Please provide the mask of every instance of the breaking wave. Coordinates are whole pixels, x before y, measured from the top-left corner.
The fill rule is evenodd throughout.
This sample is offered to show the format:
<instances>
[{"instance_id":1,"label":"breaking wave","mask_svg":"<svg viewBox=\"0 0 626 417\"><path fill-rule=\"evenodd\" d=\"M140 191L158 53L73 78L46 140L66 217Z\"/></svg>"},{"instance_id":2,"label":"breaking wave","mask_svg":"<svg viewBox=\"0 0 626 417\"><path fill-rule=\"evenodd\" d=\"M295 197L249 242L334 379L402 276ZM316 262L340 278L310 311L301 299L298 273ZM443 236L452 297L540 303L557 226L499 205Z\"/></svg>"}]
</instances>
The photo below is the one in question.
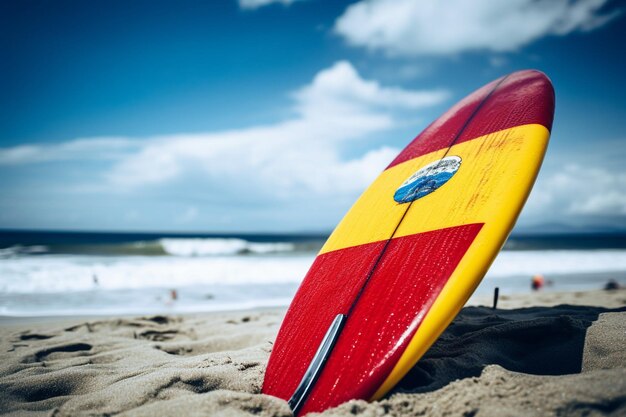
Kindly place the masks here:
<instances>
[{"instance_id":1,"label":"breaking wave","mask_svg":"<svg viewBox=\"0 0 626 417\"><path fill-rule=\"evenodd\" d=\"M122 256L164 256L187 257L233 256L244 255L264 255L298 253L316 253L321 246L321 241L277 242L256 242L238 238L162 238L157 240L101 244L56 244L44 245L15 245L0 249L0 259L9 259L26 256L34 256L48 254Z\"/></svg>"},{"instance_id":2,"label":"breaking wave","mask_svg":"<svg viewBox=\"0 0 626 417\"><path fill-rule=\"evenodd\" d=\"M187 239L183 238L163 238L158 241L166 254L177 256L205 256L228 255L255 254L265 254L285 252L291 252L295 250L295 244L291 243L257 243L235 238L191 238Z\"/></svg>"}]
</instances>

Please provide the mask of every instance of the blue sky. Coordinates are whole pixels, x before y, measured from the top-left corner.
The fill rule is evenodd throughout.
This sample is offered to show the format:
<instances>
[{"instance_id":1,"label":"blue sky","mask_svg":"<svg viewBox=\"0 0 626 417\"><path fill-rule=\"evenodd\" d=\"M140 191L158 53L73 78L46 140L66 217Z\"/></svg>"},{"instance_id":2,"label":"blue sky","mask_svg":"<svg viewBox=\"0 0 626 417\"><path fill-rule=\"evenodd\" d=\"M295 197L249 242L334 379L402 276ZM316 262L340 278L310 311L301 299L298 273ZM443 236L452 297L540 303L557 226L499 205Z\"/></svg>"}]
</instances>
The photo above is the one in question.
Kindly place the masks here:
<instances>
[{"instance_id":1,"label":"blue sky","mask_svg":"<svg viewBox=\"0 0 626 417\"><path fill-rule=\"evenodd\" d=\"M553 81L558 99L551 145L536 186L518 224L521 230L558 222L573 228L620 227L626 226L626 91L623 41L626 37L626 17L618 1L514 0L504 2L452 0L448 2L400 0L323 1L222 0L218 1L92 1L1 1L0 7L0 160L0 228L80 230L232 231L269 232L330 231L366 186L417 133L459 99L490 80L518 69L535 68L544 71Z\"/></svg>"}]
</instances>

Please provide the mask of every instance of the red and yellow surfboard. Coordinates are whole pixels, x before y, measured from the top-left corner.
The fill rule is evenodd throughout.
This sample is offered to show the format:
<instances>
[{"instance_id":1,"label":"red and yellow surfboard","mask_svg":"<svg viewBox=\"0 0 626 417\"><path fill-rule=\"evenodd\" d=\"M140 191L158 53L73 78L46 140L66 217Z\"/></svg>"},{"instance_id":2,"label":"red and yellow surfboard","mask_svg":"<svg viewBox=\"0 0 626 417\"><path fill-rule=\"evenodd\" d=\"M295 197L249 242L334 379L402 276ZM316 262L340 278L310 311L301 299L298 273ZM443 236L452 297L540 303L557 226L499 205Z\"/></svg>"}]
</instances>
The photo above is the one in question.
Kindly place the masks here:
<instances>
[{"instance_id":1,"label":"red and yellow surfboard","mask_svg":"<svg viewBox=\"0 0 626 417\"><path fill-rule=\"evenodd\" d=\"M274 345L265 376L263 393L289 400L297 415L323 410L352 399L377 399L382 397L411 369L457 314L477 286L508 236L536 178L549 139L554 109L554 91L548 78L540 72L530 70L517 72L493 81L462 100L429 126L408 145L361 196L330 236L303 281L287 313Z\"/></svg>"}]
</instances>

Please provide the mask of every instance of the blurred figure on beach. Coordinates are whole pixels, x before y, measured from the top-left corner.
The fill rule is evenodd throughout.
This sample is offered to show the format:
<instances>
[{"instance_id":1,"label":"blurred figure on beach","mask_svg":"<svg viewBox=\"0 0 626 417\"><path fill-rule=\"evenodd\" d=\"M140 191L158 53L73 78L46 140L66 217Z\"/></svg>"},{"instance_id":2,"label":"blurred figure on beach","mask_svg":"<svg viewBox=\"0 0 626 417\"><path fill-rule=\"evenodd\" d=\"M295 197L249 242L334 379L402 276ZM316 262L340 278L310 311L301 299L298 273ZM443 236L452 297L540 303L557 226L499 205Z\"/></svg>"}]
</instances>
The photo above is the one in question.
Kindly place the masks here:
<instances>
[{"instance_id":1,"label":"blurred figure on beach","mask_svg":"<svg viewBox=\"0 0 626 417\"><path fill-rule=\"evenodd\" d=\"M545 284L545 280L544 276L540 274L535 274L531 279L531 287L533 291L539 291Z\"/></svg>"},{"instance_id":2,"label":"blurred figure on beach","mask_svg":"<svg viewBox=\"0 0 626 417\"><path fill-rule=\"evenodd\" d=\"M617 290L621 288L620 284L615 280L613 278L606 283L604 290L610 291L613 290Z\"/></svg>"}]
</instances>

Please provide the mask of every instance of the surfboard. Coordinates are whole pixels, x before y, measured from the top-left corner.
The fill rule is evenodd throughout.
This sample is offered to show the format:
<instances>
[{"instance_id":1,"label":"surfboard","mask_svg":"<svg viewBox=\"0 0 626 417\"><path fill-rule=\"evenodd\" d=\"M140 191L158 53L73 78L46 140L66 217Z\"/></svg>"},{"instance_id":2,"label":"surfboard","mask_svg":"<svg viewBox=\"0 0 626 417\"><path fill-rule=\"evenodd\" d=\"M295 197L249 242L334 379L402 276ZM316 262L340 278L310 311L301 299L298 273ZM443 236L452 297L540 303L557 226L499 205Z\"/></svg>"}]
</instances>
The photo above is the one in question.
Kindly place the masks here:
<instances>
[{"instance_id":1,"label":"surfboard","mask_svg":"<svg viewBox=\"0 0 626 417\"><path fill-rule=\"evenodd\" d=\"M507 238L528 196L539 170L549 140L554 110L554 91L550 81L542 72L527 70L505 75L475 91L452 107L410 142L360 197L338 225L322 248L302 282L287 312L275 341L266 371L262 392L287 400L296 415L327 409L352 399L379 400L413 367L458 313L478 285Z\"/></svg>"}]
</instances>

